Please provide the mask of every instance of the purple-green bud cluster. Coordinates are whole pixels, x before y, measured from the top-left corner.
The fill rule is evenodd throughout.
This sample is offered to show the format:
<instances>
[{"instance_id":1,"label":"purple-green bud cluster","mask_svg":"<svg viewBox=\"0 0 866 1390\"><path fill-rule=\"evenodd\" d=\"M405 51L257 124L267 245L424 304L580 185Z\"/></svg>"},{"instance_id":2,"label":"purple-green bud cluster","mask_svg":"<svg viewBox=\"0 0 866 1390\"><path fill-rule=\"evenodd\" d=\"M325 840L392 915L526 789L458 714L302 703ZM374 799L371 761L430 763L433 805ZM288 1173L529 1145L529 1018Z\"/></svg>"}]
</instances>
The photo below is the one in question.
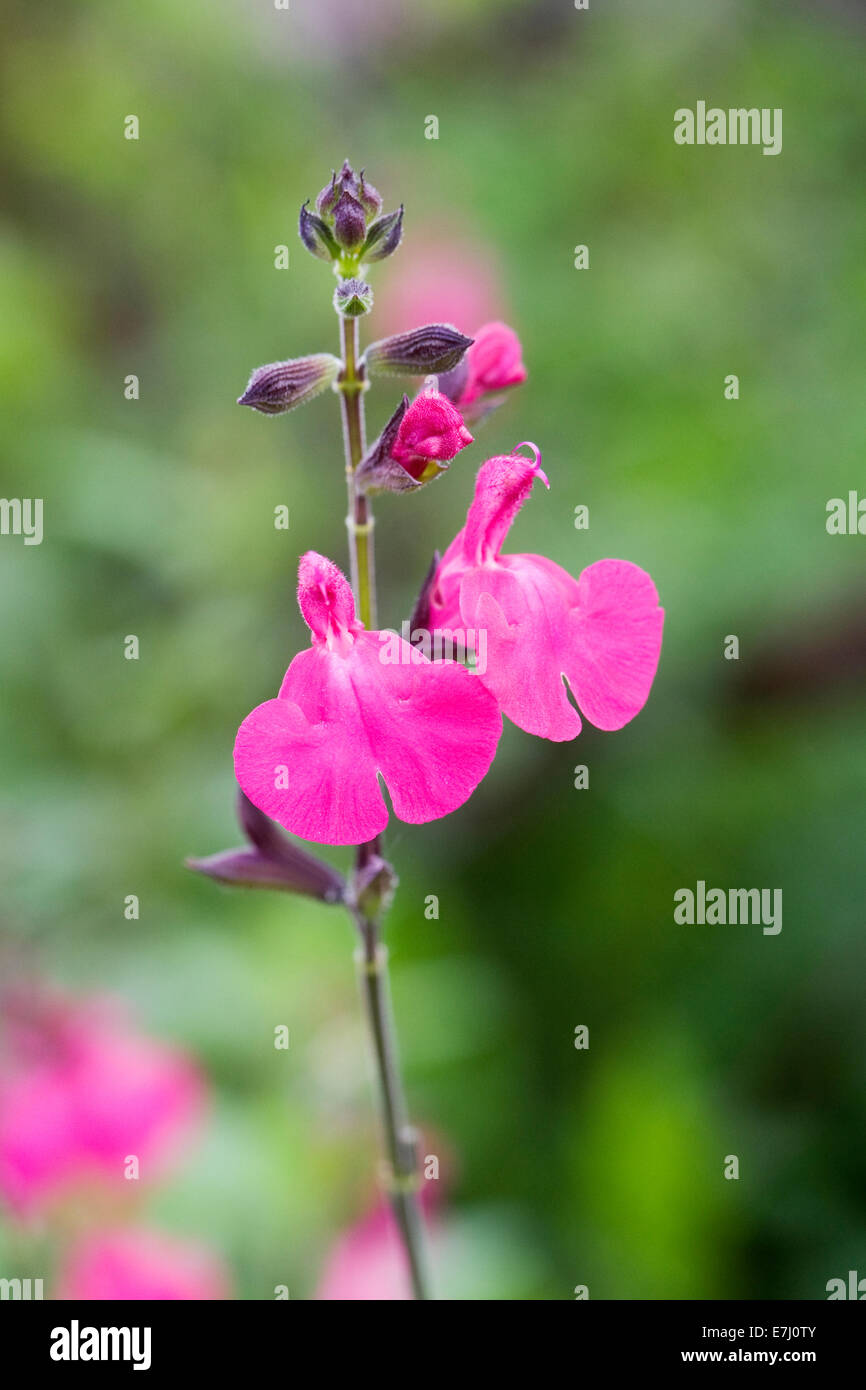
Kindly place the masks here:
<instances>
[{"instance_id":1,"label":"purple-green bud cluster","mask_svg":"<svg viewBox=\"0 0 866 1390\"><path fill-rule=\"evenodd\" d=\"M357 176L347 160L338 174L334 171L331 181L318 195L314 213L305 201L300 211L299 234L305 247L316 257L338 263L338 269L346 270L347 264L381 260L392 254L399 244L402 234L403 209L382 216L382 198L376 189L366 182L363 169Z\"/></svg>"}]
</instances>

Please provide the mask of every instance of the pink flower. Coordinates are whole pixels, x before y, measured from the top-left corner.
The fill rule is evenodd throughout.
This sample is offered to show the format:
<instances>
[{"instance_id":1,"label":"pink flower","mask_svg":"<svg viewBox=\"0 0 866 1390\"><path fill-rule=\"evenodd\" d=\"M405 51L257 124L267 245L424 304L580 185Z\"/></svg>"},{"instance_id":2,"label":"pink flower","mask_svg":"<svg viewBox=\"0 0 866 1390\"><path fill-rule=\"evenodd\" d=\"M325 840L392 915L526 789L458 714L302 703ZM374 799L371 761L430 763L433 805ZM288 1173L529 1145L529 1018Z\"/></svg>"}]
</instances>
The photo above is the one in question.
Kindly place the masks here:
<instances>
[{"instance_id":1,"label":"pink flower","mask_svg":"<svg viewBox=\"0 0 866 1390\"><path fill-rule=\"evenodd\" d=\"M381 774L389 790L395 814L408 823L422 823L446 815L464 803L487 772L495 753L502 726L496 703L476 677L454 661L432 662L395 634L368 631L356 620L352 591L336 564L310 551L300 561L298 602L312 635L312 647L293 658L277 697L256 707L240 726L234 750L236 776L243 791L260 810L301 838L329 844L366 843L384 829L389 816L377 778Z\"/></svg>"},{"instance_id":2,"label":"pink flower","mask_svg":"<svg viewBox=\"0 0 866 1390\"><path fill-rule=\"evenodd\" d=\"M454 324L464 333L471 334L474 326L502 313L504 306L500 277L492 265L490 247L454 235L453 227L441 226L431 229L423 239L401 247L401 255L391 262L392 270L377 291L377 311L383 332L390 333L413 329L419 324L444 322Z\"/></svg>"},{"instance_id":3,"label":"pink flower","mask_svg":"<svg viewBox=\"0 0 866 1390\"><path fill-rule=\"evenodd\" d=\"M0 1054L0 1191L11 1206L23 1214L36 1209L71 1184L96 1180L126 1189L124 1167L128 1156L135 1155L143 1180L160 1172L201 1111L204 1086L197 1070L185 1055L132 1032L107 1009L103 1001L74 1002L41 994L33 998L10 994L4 1002L4 1024Z\"/></svg>"},{"instance_id":4,"label":"pink flower","mask_svg":"<svg viewBox=\"0 0 866 1390\"><path fill-rule=\"evenodd\" d=\"M389 1208L382 1204L352 1227L339 1239L330 1255L315 1298L324 1301L409 1300L411 1296L406 1267L406 1258Z\"/></svg>"},{"instance_id":5,"label":"pink flower","mask_svg":"<svg viewBox=\"0 0 866 1390\"><path fill-rule=\"evenodd\" d=\"M466 426L459 411L445 396L436 391L424 391L412 401L401 422L391 454L413 478L419 481L427 481L443 470L437 466L454 458L459 451L474 441Z\"/></svg>"},{"instance_id":6,"label":"pink flower","mask_svg":"<svg viewBox=\"0 0 866 1390\"><path fill-rule=\"evenodd\" d=\"M638 713L647 700L658 664L664 617L651 576L629 561L606 559L588 566L577 580L544 556L500 553L500 548L536 477L549 484L538 463L538 450L530 444L536 456L534 463L519 454L492 458L481 467L466 524L444 555L432 592L430 624L433 629L461 627L486 634L485 672L479 676L507 716L525 731L559 742L575 737L583 726L563 683L563 676L588 721L603 730L618 730Z\"/></svg>"},{"instance_id":7,"label":"pink flower","mask_svg":"<svg viewBox=\"0 0 866 1390\"><path fill-rule=\"evenodd\" d=\"M409 1301L411 1296L405 1253L389 1206L383 1201L353 1225L338 1239L329 1256L315 1295L317 1301ZM433 1201L427 1197L427 1188L435 1187L435 1183L427 1183L421 1193L422 1209L427 1216Z\"/></svg>"},{"instance_id":8,"label":"pink flower","mask_svg":"<svg viewBox=\"0 0 866 1390\"><path fill-rule=\"evenodd\" d=\"M523 382L528 375L522 361L521 344L515 332L501 321L486 324L476 332L473 343L466 355L468 375L457 402L462 406L470 405L483 395L501 391Z\"/></svg>"},{"instance_id":9,"label":"pink flower","mask_svg":"<svg viewBox=\"0 0 866 1390\"><path fill-rule=\"evenodd\" d=\"M142 1300L221 1300L229 1297L229 1282L223 1266L213 1253L201 1246L144 1229L127 1228L98 1232L81 1238L66 1256L60 1273L58 1298L65 1301Z\"/></svg>"}]
</instances>

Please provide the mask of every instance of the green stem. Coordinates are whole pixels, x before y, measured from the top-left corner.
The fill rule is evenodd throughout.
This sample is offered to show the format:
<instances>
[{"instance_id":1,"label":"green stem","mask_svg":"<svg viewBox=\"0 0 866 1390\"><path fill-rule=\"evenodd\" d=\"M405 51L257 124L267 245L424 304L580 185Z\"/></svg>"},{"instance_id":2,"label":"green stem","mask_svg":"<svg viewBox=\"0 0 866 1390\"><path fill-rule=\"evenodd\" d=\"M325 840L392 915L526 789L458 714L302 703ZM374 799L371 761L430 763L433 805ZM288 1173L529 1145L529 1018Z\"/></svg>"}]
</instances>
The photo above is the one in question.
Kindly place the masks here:
<instances>
[{"instance_id":1,"label":"green stem","mask_svg":"<svg viewBox=\"0 0 866 1390\"><path fill-rule=\"evenodd\" d=\"M414 1299L430 1299L426 1273L424 1229L418 1200L419 1168L415 1135L409 1123L403 1085L397 1057L395 1028L391 1010L387 950L381 940L381 919L357 908L352 912L363 943L356 955L377 1078L386 1161L385 1185L404 1249ZM359 617L369 631L376 627L376 592L373 535L374 520L368 498L355 487L355 472L366 450L364 405L365 377L359 357L358 318L341 318L341 342L343 368L338 381L344 437L348 500L348 528L352 581ZM356 848L356 876L379 851L378 839Z\"/></svg>"},{"instance_id":2,"label":"green stem","mask_svg":"<svg viewBox=\"0 0 866 1390\"><path fill-rule=\"evenodd\" d=\"M375 569L373 533L374 519L368 498L355 487L354 473L366 449L364 409L364 394L366 384L358 350L358 318L341 318L341 344L344 366L338 383L340 394L344 439L348 500L347 526L349 534L352 585L355 592L359 618L369 630L376 627Z\"/></svg>"}]
</instances>

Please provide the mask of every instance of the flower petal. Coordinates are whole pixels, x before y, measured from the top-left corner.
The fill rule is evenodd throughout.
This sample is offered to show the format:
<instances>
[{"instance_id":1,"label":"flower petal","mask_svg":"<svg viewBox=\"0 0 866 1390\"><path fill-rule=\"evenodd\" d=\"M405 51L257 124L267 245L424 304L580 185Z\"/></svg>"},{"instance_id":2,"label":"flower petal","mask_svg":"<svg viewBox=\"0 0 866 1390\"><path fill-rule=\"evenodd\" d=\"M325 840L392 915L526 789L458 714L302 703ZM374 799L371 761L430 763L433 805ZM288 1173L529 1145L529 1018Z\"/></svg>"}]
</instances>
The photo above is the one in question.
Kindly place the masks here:
<instances>
[{"instance_id":1,"label":"flower petal","mask_svg":"<svg viewBox=\"0 0 866 1390\"><path fill-rule=\"evenodd\" d=\"M479 679L456 661L431 661L395 634L364 633L357 639L350 662L353 680L373 756L389 790L396 816L414 825L445 816L463 805L486 774L494 758L503 723L495 701Z\"/></svg>"},{"instance_id":2,"label":"flower petal","mask_svg":"<svg viewBox=\"0 0 866 1390\"><path fill-rule=\"evenodd\" d=\"M293 834L311 841L328 844L361 844L373 838L385 828L389 816L378 783L375 766L348 676L347 659L320 646L298 653L288 669L279 698L266 701L251 712L239 727L234 754L236 775L241 788L255 805Z\"/></svg>"},{"instance_id":3,"label":"flower petal","mask_svg":"<svg viewBox=\"0 0 866 1390\"><path fill-rule=\"evenodd\" d=\"M543 569L533 563L539 556L502 556L497 563L467 570L460 585L460 607L464 625L485 636L484 671L480 678L510 719L527 732L556 741L571 740L581 731L581 720L569 700L563 681L562 637L568 618L568 597ZM481 642L476 639L476 651L481 655ZM562 576L577 588L568 575L561 571Z\"/></svg>"},{"instance_id":4,"label":"flower petal","mask_svg":"<svg viewBox=\"0 0 866 1390\"><path fill-rule=\"evenodd\" d=\"M486 633L486 669L482 678L508 717L527 732L556 741L570 740L580 732L581 723L563 684L564 676L583 715L600 730L618 730L645 705L658 664L664 617L651 576L629 561L603 560L586 568L577 581L552 561L535 555L508 555L493 564L466 571L460 587L460 608L464 624Z\"/></svg>"},{"instance_id":5,"label":"flower petal","mask_svg":"<svg viewBox=\"0 0 866 1390\"><path fill-rule=\"evenodd\" d=\"M278 697L257 707L241 725L235 747L235 773L244 792L259 808L297 836L322 843L345 844L367 842L384 829L388 816L377 776L383 776L399 819L419 824L450 813L465 802L491 766L501 730L501 718L494 698L472 674L455 662L431 662L395 634L360 632L347 652L331 652L321 645L299 654L289 667Z\"/></svg>"},{"instance_id":6,"label":"flower petal","mask_svg":"<svg viewBox=\"0 0 866 1390\"><path fill-rule=\"evenodd\" d=\"M664 615L655 585L649 574L631 562L609 559L594 563L584 570L577 581L578 607L570 614L564 670L580 710L597 728L610 731L623 727L642 709L648 698L660 656Z\"/></svg>"}]
</instances>

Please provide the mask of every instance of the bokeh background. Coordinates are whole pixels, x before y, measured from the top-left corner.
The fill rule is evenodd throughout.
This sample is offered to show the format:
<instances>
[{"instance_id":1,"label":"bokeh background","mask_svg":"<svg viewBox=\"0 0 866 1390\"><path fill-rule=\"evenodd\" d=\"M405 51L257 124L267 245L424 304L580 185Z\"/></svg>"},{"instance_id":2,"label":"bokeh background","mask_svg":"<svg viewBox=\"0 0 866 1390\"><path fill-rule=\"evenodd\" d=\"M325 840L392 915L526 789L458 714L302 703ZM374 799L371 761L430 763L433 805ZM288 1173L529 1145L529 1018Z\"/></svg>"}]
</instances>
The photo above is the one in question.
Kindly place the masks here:
<instances>
[{"instance_id":1,"label":"bokeh background","mask_svg":"<svg viewBox=\"0 0 866 1390\"><path fill-rule=\"evenodd\" d=\"M182 861L238 843L230 749L239 719L272 692L306 634L292 595L298 554L311 546L344 561L344 493L337 403L329 396L275 421L234 405L254 365L336 345L330 273L296 242L296 209L347 155L406 216L404 246L372 276L378 302L367 335L410 326L418 305L470 331L499 316L520 332L529 378L434 488L377 506L381 620L406 616L432 551L459 528L479 462L527 437L541 446L552 490L535 495L512 532L511 548L546 553L574 572L604 555L628 557L653 573L668 615L661 667L648 708L624 731L551 746L507 727L493 772L461 813L425 828L390 824L386 848L402 879L388 927L396 1008L412 1112L442 1164L438 1292L457 1299L567 1299L584 1283L593 1298L824 1298L826 1280L866 1266L866 1074L863 676L866 671L865 538L826 534L826 500L863 486L865 6L784 0L597 0L582 14L567 0L293 1L287 14L265 0L94 0L78 6L6 0L2 125L2 494L45 498L45 543L0 539L2 935L5 978L33 970L74 994L118 997L147 1034L189 1051L209 1078L210 1113L184 1163L138 1199L150 1225L215 1249L239 1298L313 1297L332 1244L374 1201L375 1127L348 923L337 911L278 894L230 892L185 871ZM672 112L696 103L784 108L784 153L675 146ZM672 893L696 884L784 889L784 928L676 926ZM66 1228L61 1215L26 1230L6 1215L0 1261L48 1279ZM368 393L371 429L394 408L398 383ZM575 244L590 245L590 269L573 269ZM126 374L140 376L140 401L123 399ZM726 374L740 375L740 400L723 399ZM124 919L125 895L140 894L140 920ZM123 659L125 635L140 637L140 660ZM128 113L140 117L139 142L122 138ZM290 530L273 529L276 505L290 506ZM274 269L274 247L291 246L290 269ZM739 636L740 661L723 659L726 635ZM590 529L574 530L575 505L589 505ZM590 767L589 790L574 789L575 765ZM290 1028L290 1050L274 1050L276 1025ZM728 1154L739 1156L740 1180L723 1179ZM588 1052L572 1045L579 1024L591 1030ZM423 138L427 115L439 117L439 140Z\"/></svg>"}]
</instances>

